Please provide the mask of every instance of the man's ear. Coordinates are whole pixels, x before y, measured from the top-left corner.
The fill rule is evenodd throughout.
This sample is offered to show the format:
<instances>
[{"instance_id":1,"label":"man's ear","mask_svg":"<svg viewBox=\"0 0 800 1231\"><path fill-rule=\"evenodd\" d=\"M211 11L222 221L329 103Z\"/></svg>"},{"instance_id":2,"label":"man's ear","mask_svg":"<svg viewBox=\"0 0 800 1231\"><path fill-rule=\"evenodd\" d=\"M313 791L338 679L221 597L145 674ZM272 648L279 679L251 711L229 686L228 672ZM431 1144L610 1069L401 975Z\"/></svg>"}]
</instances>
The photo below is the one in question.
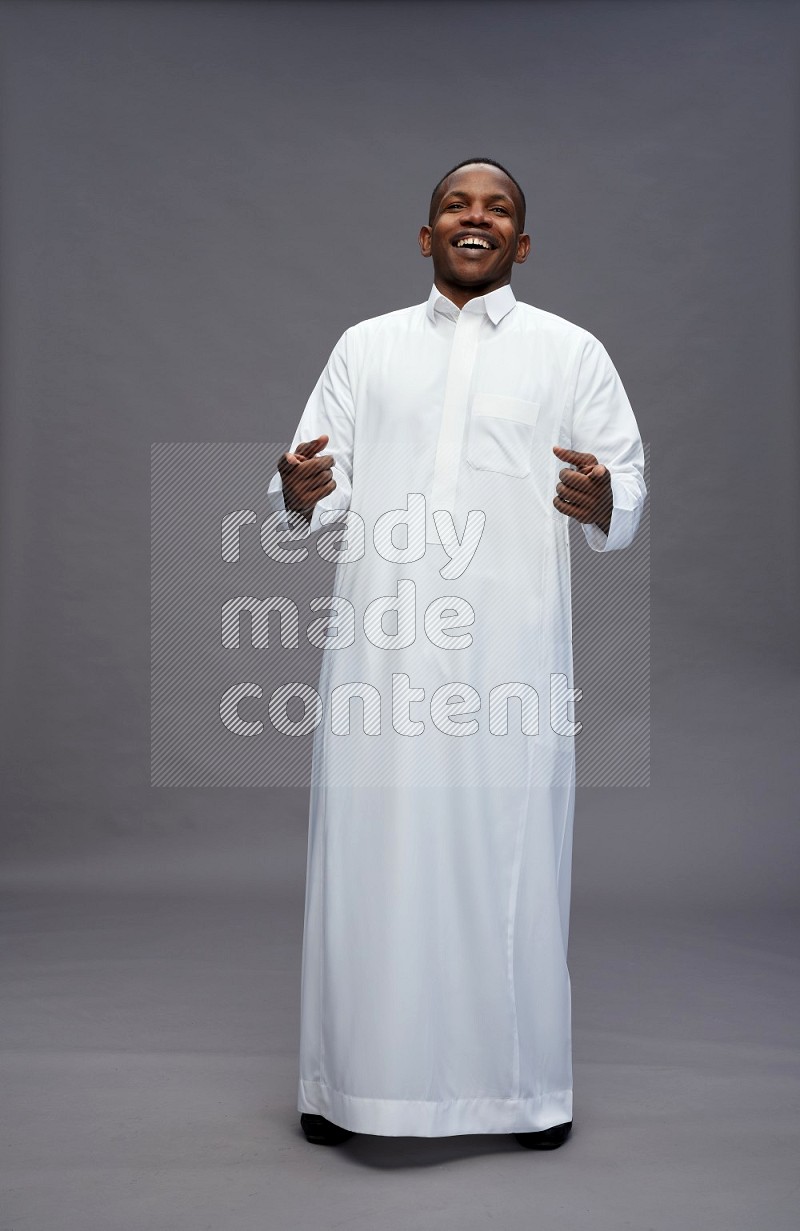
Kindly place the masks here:
<instances>
[{"instance_id":1,"label":"man's ear","mask_svg":"<svg viewBox=\"0 0 800 1231\"><path fill-rule=\"evenodd\" d=\"M516 252L514 257L515 263L524 263L530 252L531 245L530 236L525 233L518 235Z\"/></svg>"},{"instance_id":2,"label":"man's ear","mask_svg":"<svg viewBox=\"0 0 800 1231\"><path fill-rule=\"evenodd\" d=\"M420 228L419 237L419 246L423 257L431 257L431 248L432 228L429 226L424 226Z\"/></svg>"}]
</instances>

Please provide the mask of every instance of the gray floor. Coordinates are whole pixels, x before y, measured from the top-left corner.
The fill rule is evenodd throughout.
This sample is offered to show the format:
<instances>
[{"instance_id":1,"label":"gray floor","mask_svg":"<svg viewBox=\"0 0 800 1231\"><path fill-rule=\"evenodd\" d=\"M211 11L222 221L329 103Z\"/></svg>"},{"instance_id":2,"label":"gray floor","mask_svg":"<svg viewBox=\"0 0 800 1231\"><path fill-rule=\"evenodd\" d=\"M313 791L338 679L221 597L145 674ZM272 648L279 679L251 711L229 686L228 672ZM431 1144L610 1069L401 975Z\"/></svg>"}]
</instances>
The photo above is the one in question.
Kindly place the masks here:
<instances>
[{"instance_id":1,"label":"gray floor","mask_svg":"<svg viewBox=\"0 0 800 1231\"><path fill-rule=\"evenodd\" d=\"M352 1228L484 1228L490 1225L606 1229L786 1230L797 1225L797 921L779 913L661 911L574 904L570 960L574 998L575 1129L566 1147L551 1154L528 1153L504 1136L427 1139L359 1137L336 1151L312 1147L299 1135L295 1100L301 893L259 874L259 861L238 867L235 850L215 867L213 844L198 835L189 860L153 834L128 860L23 869L5 877L2 1055L4 1187L0 1225L4 1231L150 1231Z\"/></svg>"}]
</instances>

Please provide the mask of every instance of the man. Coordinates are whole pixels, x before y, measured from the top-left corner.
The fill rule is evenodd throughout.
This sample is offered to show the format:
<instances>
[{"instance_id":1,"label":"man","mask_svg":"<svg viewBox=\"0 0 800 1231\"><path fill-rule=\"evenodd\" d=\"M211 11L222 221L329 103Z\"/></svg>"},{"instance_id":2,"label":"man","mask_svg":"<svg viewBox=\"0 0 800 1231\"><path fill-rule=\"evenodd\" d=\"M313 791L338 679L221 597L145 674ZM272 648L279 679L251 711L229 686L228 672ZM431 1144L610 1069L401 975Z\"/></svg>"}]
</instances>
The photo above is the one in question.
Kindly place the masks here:
<instances>
[{"instance_id":1,"label":"man","mask_svg":"<svg viewBox=\"0 0 800 1231\"><path fill-rule=\"evenodd\" d=\"M572 1125L571 1012L567 956L574 791L569 518L580 522L590 548L602 552L625 547L635 535L645 497L642 446L634 416L617 373L601 344L587 330L516 300L510 286L512 270L529 256L524 194L511 174L491 159L470 159L447 174L436 187L418 245L433 265L434 284L426 303L368 320L347 330L332 353L269 488L277 517L309 534L321 528L337 546L335 635L324 651L319 687L325 711L314 737L302 984L299 1109L308 1141L333 1145L355 1133L431 1136L503 1132L532 1148L553 1148L565 1142Z\"/></svg>"}]
</instances>

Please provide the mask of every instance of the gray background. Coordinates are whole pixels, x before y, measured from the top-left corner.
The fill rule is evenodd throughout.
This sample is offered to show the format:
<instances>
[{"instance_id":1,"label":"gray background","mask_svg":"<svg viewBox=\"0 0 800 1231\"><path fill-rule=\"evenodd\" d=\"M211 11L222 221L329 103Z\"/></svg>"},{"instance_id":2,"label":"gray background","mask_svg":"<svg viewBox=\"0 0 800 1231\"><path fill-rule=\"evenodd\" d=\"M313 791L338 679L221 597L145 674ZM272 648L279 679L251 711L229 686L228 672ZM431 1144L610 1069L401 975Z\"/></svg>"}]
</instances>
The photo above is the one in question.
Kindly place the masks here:
<instances>
[{"instance_id":1,"label":"gray background","mask_svg":"<svg viewBox=\"0 0 800 1231\"><path fill-rule=\"evenodd\" d=\"M794 1227L796 1095L797 642L798 5L777 3L596 3L67 3L2 4L2 558L3 887L6 970L2 1032L6 1171L0 1225L23 1228L307 1228L311 1226L471 1228L555 1220L564 1228ZM478 152L507 163L526 187L534 253L513 281L518 297L575 320L602 339L619 369L652 455L652 786L578 792L570 959L575 1007L575 1132L556 1155L528 1155L506 1138L360 1139L338 1151L316 1151L297 1136L294 1100L307 796L298 789L152 789L149 784L149 467L151 442L287 440L334 341L355 320L426 298L432 271L415 249L433 183L450 164Z\"/></svg>"}]
</instances>

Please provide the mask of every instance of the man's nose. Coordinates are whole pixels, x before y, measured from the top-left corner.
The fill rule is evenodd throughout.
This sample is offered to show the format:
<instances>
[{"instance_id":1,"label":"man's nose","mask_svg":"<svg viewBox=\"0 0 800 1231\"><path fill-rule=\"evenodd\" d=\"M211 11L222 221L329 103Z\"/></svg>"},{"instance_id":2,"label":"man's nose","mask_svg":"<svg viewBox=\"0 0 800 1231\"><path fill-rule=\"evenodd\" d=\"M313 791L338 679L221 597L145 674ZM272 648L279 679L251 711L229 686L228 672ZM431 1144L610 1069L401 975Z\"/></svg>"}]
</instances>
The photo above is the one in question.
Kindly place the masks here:
<instances>
[{"instance_id":1,"label":"man's nose","mask_svg":"<svg viewBox=\"0 0 800 1231\"><path fill-rule=\"evenodd\" d=\"M471 204L462 216L463 220L474 226L490 226L493 220L492 217L484 207L476 204Z\"/></svg>"}]
</instances>

